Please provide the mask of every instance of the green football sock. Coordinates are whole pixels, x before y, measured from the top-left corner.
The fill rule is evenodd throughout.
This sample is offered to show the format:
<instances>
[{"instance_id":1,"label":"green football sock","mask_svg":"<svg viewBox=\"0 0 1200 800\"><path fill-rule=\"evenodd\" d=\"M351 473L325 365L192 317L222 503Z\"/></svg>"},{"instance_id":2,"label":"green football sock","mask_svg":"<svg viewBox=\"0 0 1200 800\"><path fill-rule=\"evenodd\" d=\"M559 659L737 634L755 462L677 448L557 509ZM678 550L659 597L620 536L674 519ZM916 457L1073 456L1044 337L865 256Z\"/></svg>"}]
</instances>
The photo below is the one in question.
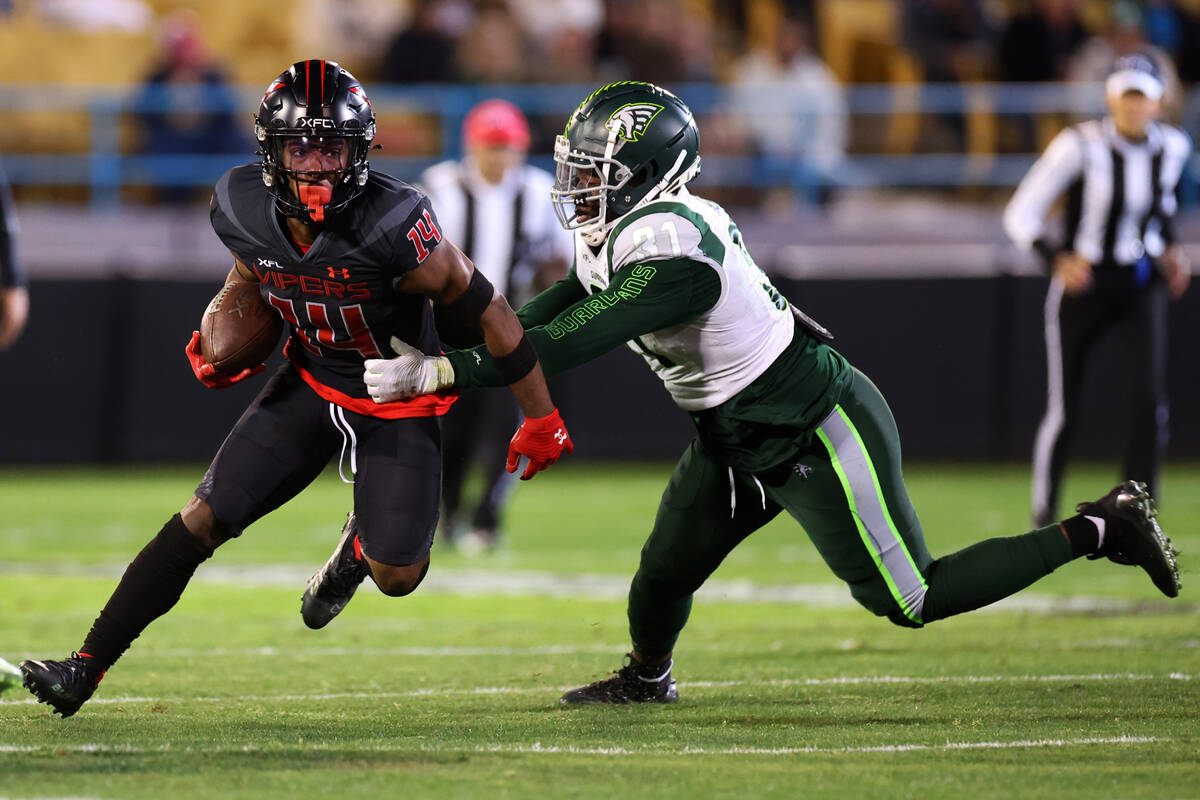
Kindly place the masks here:
<instances>
[{"instance_id":1,"label":"green football sock","mask_svg":"<svg viewBox=\"0 0 1200 800\"><path fill-rule=\"evenodd\" d=\"M988 539L938 559L931 565L927 576L928 590L924 602L922 621L926 623L985 606L1011 595L1035 582L1073 558L1071 544L1057 524L1018 536Z\"/></svg>"}]
</instances>

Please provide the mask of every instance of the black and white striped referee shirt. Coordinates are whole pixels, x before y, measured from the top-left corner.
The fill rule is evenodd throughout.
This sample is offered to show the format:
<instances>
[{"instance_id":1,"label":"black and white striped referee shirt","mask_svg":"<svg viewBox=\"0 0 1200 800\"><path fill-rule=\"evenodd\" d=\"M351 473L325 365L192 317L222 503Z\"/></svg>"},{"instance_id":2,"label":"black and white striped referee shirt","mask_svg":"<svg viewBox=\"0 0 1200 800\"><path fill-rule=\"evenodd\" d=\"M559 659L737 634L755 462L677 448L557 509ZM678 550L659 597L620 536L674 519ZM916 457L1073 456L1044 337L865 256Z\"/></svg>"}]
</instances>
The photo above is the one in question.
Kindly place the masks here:
<instances>
[{"instance_id":1,"label":"black and white striped referee shirt","mask_svg":"<svg viewBox=\"0 0 1200 800\"><path fill-rule=\"evenodd\" d=\"M524 163L509 169L499 184L489 184L468 159L437 163L423 173L419 182L429 195L446 237L460 248L499 291L507 297L514 308L531 297L530 284L539 263L560 258L568 267L574 259L573 234L561 227L549 196L555 178L545 171Z\"/></svg>"},{"instance_id":2,"label":"black and white striped referee shirt","mask_svg":"<svg viewBox=\"0 0 1200 800\"><path fill-rule=\"evenodd\" d=\"M1023 179L1004 213L1004 228L1011 239L1022 249L1035 248L1048 259L1057 251L1073 251L1095 266L1134 266L1145 254L1155 259L1175 240L1172 223L1177 207L1176 187L1191 152L1191 141L1183 131L1164 123L1150 123L1145 140L1136 143L1120 136L1110 118L1073 125L1059 133ZM1064 217L1064 235L1056 248L1048 242L1043 230L1048 208L1065 191L1067 195Z\"/></svg>"}]
</instances>

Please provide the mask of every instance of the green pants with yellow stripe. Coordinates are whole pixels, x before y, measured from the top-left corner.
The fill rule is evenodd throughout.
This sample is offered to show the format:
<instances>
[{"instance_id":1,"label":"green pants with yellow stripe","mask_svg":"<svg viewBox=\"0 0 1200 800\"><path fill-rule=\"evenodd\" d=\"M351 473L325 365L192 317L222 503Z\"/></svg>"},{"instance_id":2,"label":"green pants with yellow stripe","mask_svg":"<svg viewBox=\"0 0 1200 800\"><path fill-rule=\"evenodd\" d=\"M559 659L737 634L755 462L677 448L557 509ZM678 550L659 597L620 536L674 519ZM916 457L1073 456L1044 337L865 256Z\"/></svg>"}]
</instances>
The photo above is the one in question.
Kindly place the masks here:
<instances>
[{"instance_id":1,"label":"green pants with yellow stripe","mask_svg":"<svg viewBox=\"0 0 1200 800\"><path fill-rule=\"evenodd\" d=\"M910 628L990 604L1025 587L1072 559L1071 547L1058 525L1011 537L989 539L935 560L930 556L919 521L903 482L898 431L887 403L868 378L856 371L845 398L816 429L812 444L791 463L761 475L740 474L714 460L696 440L680 459L661 501L653 531L642 549L640 566L632 582L628 611L635 650L650 659L670 654L689 615L693 594L739 542L786 509L805 531L835 575L847 584L854 598L869 611Z\"/></svg>"}]
</instances>

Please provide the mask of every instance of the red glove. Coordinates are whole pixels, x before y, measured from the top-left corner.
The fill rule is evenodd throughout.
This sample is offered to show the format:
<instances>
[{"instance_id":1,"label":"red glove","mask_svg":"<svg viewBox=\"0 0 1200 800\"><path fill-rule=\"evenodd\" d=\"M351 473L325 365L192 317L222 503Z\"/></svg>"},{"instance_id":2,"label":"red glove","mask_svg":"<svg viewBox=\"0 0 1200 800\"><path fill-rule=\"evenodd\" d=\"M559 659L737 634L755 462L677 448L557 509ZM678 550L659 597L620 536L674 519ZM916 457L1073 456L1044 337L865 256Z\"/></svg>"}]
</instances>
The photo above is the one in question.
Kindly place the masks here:
<instances>
[{"instance_id":1,"label":"red glove","mask_svg":"<svg viewBox=\"0 0 1200 800\"><path fill-rule=\"evenodd\" d=\"M550 414L540 418L526 418L510 442L506 466L508 473L514 473L518 465L520 456L525 456L530 460L521 476L521 480L528 480L538 472L554 464L561 455L573 453L574 445L565 427L558 410L554 409Z\"/></svg>"},{"instance_id":2,"label":"red glove","mask_svg":"<svg viewBox=\"0 0 1200 800\"><path fill-rule=\"evenodd\" d=\"M242 380L265 370L266 364L260 364L254 367L249 367L232 376L218 375L212 365L205 361L200 348L200 335L198 331L194 331L191 339L185 350L196 378L208 388L219 389L227 388Z\"/></svg>"}]
</instances>

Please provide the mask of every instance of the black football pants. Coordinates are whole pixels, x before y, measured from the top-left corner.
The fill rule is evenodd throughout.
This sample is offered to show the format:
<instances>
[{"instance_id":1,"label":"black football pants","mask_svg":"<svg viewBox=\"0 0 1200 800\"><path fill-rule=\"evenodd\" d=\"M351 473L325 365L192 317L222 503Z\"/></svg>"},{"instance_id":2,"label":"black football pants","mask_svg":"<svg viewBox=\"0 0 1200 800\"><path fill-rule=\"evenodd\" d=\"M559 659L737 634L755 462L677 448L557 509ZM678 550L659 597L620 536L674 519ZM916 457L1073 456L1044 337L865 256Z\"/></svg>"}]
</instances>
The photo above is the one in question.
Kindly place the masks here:
<instances>
[{"instance_id":1,"label":"black football pants","mask_svg":"<svg viewBox=\"0 0 1200 800\"><path fill-rule=\"evenodd\" d=\"M350 412L325 401L306 385L291 364L285 364L266 384L226 438L195 493L209 503L217 519L236 535L256 520L290 500L313 481L333 458L340 458L339 470L354 472L354 504L359 538L365 551L375 561L400 566L418 563L427 558L438 519L441 471L439 423L435 417L381 419Z\"/></svg>"},{"instance_id":2,"label":"black football pants","mask_svg":"<svg viewBox=\"0 0 1200 800\"><path fill-rule=\"evenodd\" d=\"M1051 281L1044 308L1047 363L1047 406L1035 440L1032 492L1034 520L1041 525L1059 519L1059 496L1068 453L1079 412L1085 367L1095 345L1111 332L1119 336L1123 344L1121 364L1103 364L1106 390L1127 392L1127 443L1121 478L1144 481L1155 496L1168 435L1168 405L1165 386L1167 297L1164 283L1155 276L1145 287L1136 287L1132 268L1096 268L1092 290L1077 296L1065 295L1061 281Z\"/></svg>"}]
</instances>

